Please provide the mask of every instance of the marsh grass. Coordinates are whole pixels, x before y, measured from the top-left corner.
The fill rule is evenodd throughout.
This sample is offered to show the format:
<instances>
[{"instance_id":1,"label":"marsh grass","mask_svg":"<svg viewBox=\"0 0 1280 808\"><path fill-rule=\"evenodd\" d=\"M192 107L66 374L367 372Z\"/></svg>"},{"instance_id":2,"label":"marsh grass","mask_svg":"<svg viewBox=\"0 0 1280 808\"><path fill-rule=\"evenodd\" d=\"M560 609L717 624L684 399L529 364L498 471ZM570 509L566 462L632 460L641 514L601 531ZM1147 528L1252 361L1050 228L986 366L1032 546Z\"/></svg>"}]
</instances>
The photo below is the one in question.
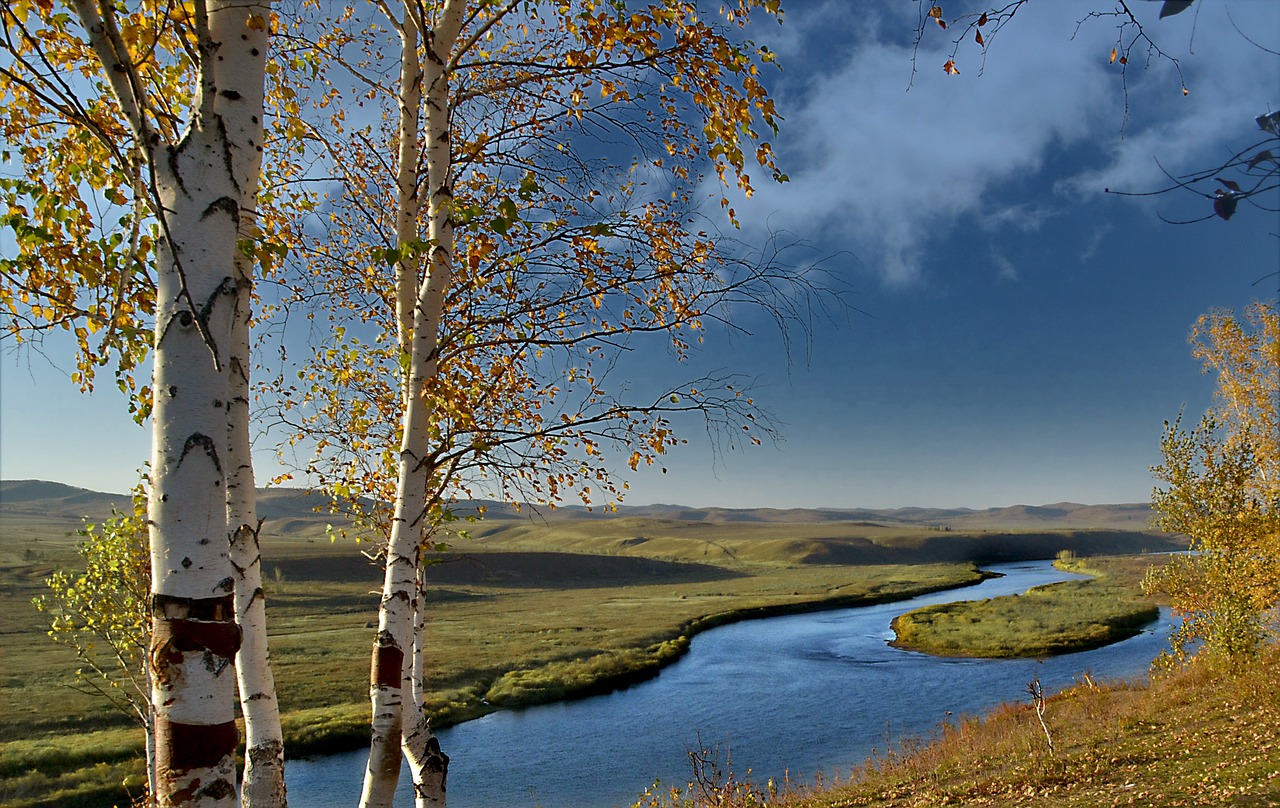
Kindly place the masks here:
<instances>
[{"instance_id":1,"label":"marsh grass","mask_svg":"<svg viewBox=\"0 0 1280 808\"><path fill-rule=\"evenodd\" d=\"M1090 649L1131 637L1159 616L1158 606L1134 588L1131 578L1133 561L1118 561L1109 567L1107 561L1060 559L1059 566L1095 576L1084 580L1074 580L1032 588L1023 594L976 601L963 601L926 607L899 616L891 624L896 633L895 646L940 655L998 658L1047 656ZM1153 562L1148 558L1139 562L1147 567Z\"/></svg>"}]
</instances>

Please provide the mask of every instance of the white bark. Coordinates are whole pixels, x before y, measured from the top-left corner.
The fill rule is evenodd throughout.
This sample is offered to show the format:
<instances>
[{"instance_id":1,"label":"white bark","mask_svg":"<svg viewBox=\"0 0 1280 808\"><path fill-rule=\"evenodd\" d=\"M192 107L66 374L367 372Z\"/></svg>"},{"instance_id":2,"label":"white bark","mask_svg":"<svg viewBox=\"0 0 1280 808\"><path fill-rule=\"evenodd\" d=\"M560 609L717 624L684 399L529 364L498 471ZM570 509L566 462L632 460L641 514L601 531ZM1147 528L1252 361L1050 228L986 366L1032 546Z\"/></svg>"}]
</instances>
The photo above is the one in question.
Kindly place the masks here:
<instances>
[{"instance_id":1,"label":"white bark","mask_svg":"<svg viewBox=\"0 0 1280 808\"><path fill-rule=\"evenodd\" d=\"M242 808L284 808L287 804L284 777L284 742L267 637L265 601L262 591L258 519L250 434L251 311L253 294L253 259L238 248L235 258L235 303L228 363L229 405L227 425L227 512L230 557L235 577L235 618L242 631L242 643L235 662L240 704L245 726L244 774L241 792ZM262 152L255 149L245 154L245 164L239 172L249 181L241 187L240 237L242 246L249 247L256 234L256 199ZM260 108L264 102L262 84L244 88L239 103ZM267 45L266 30L249 27L246 32L250 48L265 52ZM260 144L264 135L260 116L246 122L253 130L245 133Z\"/></svg>"},{"instance_id":2,"label":"white bark","mask_svg":"<svg viewBox=\"0 0 1280 808\"><path fill-rule=\"evenodd\" d=\"M229 412L227 506L230 558L235 573L235 618L242 631L242 643L235 660L241 708L245 723L245 761L241 801L243 808L284 808L287 804L284 779L284 741L268 646L265 603L261 580L261 561L255 487L249 431L249 329L251 286L249 259L241 255L237 262L246 266L237 275L236 319L233 325L233 348L229 366L231 408Z\"/></svg>"},{"instance_id":3,"label":"white bark","mask_svg":"<svg viewBox=\"0 0 1280 808\"><path fill-rule=\"evenodd\" d=\"M156 706L157 800L159 805L234 806L234 752L238 737L234 721L235 682L232 662L239 645L239 632L234 622L231 567L228 555L223 460L228 394L226 364L217 354L229 346L235 287L231 276L240 198L230 173L224 170L227 144L221 133L195 128L179 146L162 148L154 161L169 233L158 268L153 421L152 490L148 509L153 575L153 702Z\"/></svg>"},{"instance_id":4,"label":"white bark","mask_svg":"<svg viewBox=\"0 0 1280 808\"><path fill-rule=\"evenodd\" d=\"M157 269L152 474L148 513L151 546L153 634L150 658L154 712L155 800L158 806L235 806L234 659L241 637L233 618L233 579L226 538L225 439L229 399L228 366L236 289L234 269L241 203L260 166L262 102L269 3L246 0L209 0L195 4L201 77L189 128L179 143L165 143L151 126L149 99L114 19L113 7L82 0L72 3L139 143L148 152L154 197L162 232Z\"/></svg>"},{"instance_id":5,"label":"white bark","mask_svg":"<svg viewBox=\"0 0 1280 808\"><path fill-rule=\"evenodd\" d=\"M398 304L402 349L409 357L404 384L403 436L399 460L396 503L386 555L384 586L371 668L372 732L371 748L361 801L362 808L391 808L402 751L411 764L417 805L445 806L447 761L418 704L411 715L405 716L405 688L413 685L414 614L417 610L418 564L428 503L426 494L431 480L429 427L432 414L423 394L428 380L436 374L439 325L443 314L444 294L450 284L453 249L449 89L446 68L461 26L466 0L445 0L431 29L422 18L415 18L416 4L406 3L402 31L401 130L397 224L401 258L397 283L397 301L408 300L407 289L414 290L411 321L407 330L402 304ZM426 125L429 199L427 243L431 244L425 281L418 281L418 258L406 249L408 238L416 238L418 213L417 114L420 89L415 74L426 89ZM418 35L425 37L425 64L418 59Z\"/></svg>"}]
</instances>

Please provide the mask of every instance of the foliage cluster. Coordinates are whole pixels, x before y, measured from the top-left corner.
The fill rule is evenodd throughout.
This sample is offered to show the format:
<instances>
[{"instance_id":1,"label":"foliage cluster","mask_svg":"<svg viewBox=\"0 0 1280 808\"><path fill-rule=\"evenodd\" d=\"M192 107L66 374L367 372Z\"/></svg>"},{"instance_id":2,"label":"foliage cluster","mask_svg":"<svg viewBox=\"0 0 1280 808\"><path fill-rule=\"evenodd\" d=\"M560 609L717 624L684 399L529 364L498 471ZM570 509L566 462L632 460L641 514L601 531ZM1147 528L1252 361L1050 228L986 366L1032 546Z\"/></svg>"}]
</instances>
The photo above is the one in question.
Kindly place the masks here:
<instances>
[{"instance_id":1,"label":"foliage cluster","mask_svg":"<svg viewBox=\"0 0 1280 808\"><path fill-rule=\"evenodd\" d=\"M1180 418L1166 427L1161 443L1163 461L1152 470L1160 484L1152 494L1160 528L1189 536L1191 554L1177 557L1146 580L1148 590L1167 594L1183 620L1175 636L1173 653L1165 660L1172 665L1201 652L1208 659L1234 664L1257 654L1264 643L1275 637L1275 617L1280 598L1280 312L1274 304L1253 303L1241 318L1220 310L1201 317L1191 332L1193 355L1203 361L1204 373L1216 373L1216 403L1190 432L1182 427Z\"/></svg>"},{"instance_id":2,"label":"foliage cluster","mask_svg":"<svg viewBox=\"0 0 1280 808\"><path fill-rule=\"evenodd\" d=\"M116 515L100 525L88 524L80 533L85 539L77 549L84 571L77 574L58 568L46 582L50 592L33 599L36 609L50 616L49 638L75 651L81 666L75 672L76 685L91 689L148 730L152 725L148 649L151 640L150 559L147 540L146 495L141 486L133 492L133 512Z\"/></svg>"}]
</instances>

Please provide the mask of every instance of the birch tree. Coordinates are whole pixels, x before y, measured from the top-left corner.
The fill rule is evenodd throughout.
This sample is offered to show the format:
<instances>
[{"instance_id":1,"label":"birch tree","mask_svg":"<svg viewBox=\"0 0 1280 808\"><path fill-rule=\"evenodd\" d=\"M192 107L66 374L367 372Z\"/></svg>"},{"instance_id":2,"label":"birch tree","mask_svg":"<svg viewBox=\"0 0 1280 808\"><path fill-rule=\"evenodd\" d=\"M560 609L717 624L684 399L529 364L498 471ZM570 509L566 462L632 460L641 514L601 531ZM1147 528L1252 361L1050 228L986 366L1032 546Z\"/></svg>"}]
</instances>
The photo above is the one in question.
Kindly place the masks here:
<instances>
[{"instance_id":1,"label":"birch tree","mask_svg":"<svg viewBox=\"0 0 1280 808\"><path fill-rule=\"evenodd\" d=\"M1174 636L1173 661L1184 661L1195 654L1234 664L1252 657L1268 637L1274 637L1274 617L1280 598L1280 314L1274 304L1253 303L1241 317L1220 310L1200 318L1192 332L1193 355L1202 360L1205 372L1216 374L1216 404L1189 433L1179 420L1167 425L1162 442L1162 462L1152 470L1160 483L1152 495L1161 529L1190 536L1193 555L1176 556L1160 569L1151 571L1143 585L1149 590L1168 594L1182 621Z\"/></svg>"},{"instance_id":2,"label":"birch tree","mask_svg":"<svg viewBox=\"0 0 1280 808\"><path fill-rule=\"evenodd\" d=\"M753 403L725 377L703 378L650 397L627 396L610 371L619 353L653 336L679 360L696 348L707 320L727 320L738 303L763 304L783 321L811 302L804 280L771 261L741 261L723 248L694 200L703 180L752 190L745 164L752 159L779 180L770 145L756 130L772 131L777 119L757 72L773 57L739 37L750 11L776 15L777 3L738 2L704 20L695 3L538 3L449 1L423 4L373 4L397 40L388 44L357 11L321 28L338 32L323 40L325 55L302 64L297 95L321 99L311 114L301 109L287 125L307 159L321 159L343 182L322 202L324 238L310 238L304 221L292 232L309 264L299 298L326 300L333 326L293 390L281 382L283 417L293 421L317 453L310 468L338 498L393 503L391 513L364 514L386 527L384 590L372 665L373 734L362 805L390 805L402 754L409 761L419 804L443 804L446 763L423 712L422 555L454 496L469 496L473 485L517 501L556 502L575 492L588 503L621 495L601 455L607 445L625 446L628 466L653 463L677 441L671 420L679 412L704 414L708 424L758 441ZM375 123L358 122L351 110L362 105L382 111ZM618 154L606 143L616 136L629 144Z\"/></svg>"},{"instance_id":3,"label":"birch tree","mask_svg":"<svg viewBox=\"0 0 1280 808\"><path fill-rule=\"evenodd\" d=\"M134 396L135 416L152 418L151 492L148 507L152 577L152 666L157 803L161 805L230 805L236 803L233 661L241 645L228 544L228 509L241 526L252 523L252 476L242 476L248 462L227 441L236 419L229 369L249 365L233 334L247 315L248 263L236 263L261 164L269 2L210 0L180 5L140 3L134 8L77 0L58 7L47 1L9 3L4 10L6 141L15 147L3 157L22 166L23 177L2 183L19 255L3 261L0 303L13 314L11 334L20 338L54 326L74 333L78 350L77 382L91 387L96 368L116 356L118 383ZM142 337L147 320L153 323L151 386L138 386L132 375L149 349ZM236 463L238 499L228 501L229 463Z\"/></svg>"}]
</instances>

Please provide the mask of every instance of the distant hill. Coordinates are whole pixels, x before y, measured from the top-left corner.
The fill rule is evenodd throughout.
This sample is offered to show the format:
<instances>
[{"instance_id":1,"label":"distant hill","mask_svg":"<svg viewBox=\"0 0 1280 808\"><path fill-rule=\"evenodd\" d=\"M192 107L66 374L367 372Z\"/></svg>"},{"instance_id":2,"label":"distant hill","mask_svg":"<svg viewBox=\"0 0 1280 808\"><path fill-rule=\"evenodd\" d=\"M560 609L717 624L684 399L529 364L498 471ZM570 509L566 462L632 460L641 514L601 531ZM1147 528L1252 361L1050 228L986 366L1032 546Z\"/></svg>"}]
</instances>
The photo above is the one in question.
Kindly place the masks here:
<instances>
[{"instance_id":1,"label":"distant hill","mask_svg":"<svg viewBox=\"0 0 1280 808\"><path fill-rule=\"evenodd\" d=\"M1147 503L1089 505L1065 502L1035 506L1025 505L986 509L909 507L890 509L799 509L694 507L666 504L619 507L616 512L573 506L554 508L524 506L518 510L509 504L481 501L458 502L456 510L463 514L486 507L485 521L525 520L550 521L613 520L623 518L642 518L684 522L782 524L863 523L869 526L913 525L955 530L1099 529L1145 530L1150 528L1151 510ZM97 492L53 482L34 480L0 480L0 517L7 515L41 516L75 520L108 518L114 509L123 511L129 507L128 495ZM312 532L341 519L328 512L326 496L315 491L292 488L260 489L259 494L259 516L273 523L269 528L276 533Z\"/></svg>"},{"instance_id":2,"label":"distant hill","mask_svg":"<svg viewBox=\"0 0 1280 808\"><path fill-rule=\"evenodd\" d=\"M0 480L0 517L18 515L80 520L86 518L97 520L109 518L113 510L126 511L130 506L129 495L97 492L53 482L33 480Z\"/></svg>"}]
</instances>

